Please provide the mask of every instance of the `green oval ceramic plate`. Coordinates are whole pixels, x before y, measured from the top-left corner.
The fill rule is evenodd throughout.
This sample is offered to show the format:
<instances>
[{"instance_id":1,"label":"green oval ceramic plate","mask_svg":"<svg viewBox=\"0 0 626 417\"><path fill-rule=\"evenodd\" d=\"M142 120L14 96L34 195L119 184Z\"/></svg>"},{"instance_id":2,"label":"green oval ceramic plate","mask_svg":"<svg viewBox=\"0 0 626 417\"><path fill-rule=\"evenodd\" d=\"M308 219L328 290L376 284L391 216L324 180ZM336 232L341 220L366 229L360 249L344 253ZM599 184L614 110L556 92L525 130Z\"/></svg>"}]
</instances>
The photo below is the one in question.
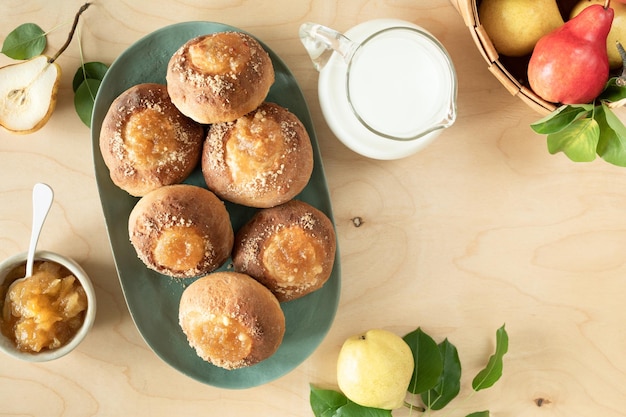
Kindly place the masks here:
<instances>
[{"instance_id":1,"label":"green oval ceramic plate","mask_svg":"<svg viewBox=\"0 0 626 417\"><path fill-rule=\"evenodd\" d=\"M203 22L187 22L166 27L141 39L121 54L111 66L103 80L96 98L92 121L92 143L96 177L110 242L120 282L129 310L138 329L146 342L156 354L171 366L190 377L207 384L224 388L241 389L260 385L285 375L306 359L321 342L330 328L336 312L340 291L340 267L338 253L331 277L323 288L300 299L282 304L286 319L286 332L282 345L272 357L256 365L242 369L229 371L211 365L199 358L189 345L178 324L178 305L183 289L193 280L176 280L147 269L138 258L129 240L127 225L128 215L138 200L115 186L111 181L99 149L99 136L103 119L112 101L127 88L143 82L165 83L166 68L171 55L189 39L204 34L239 29L219 23ZM266 99L284 106L299 117L310 135L314 152L314 170L309 184L297 198L317 207L333 219L328 189L312 121L303 95L293 75L276 54L263 45L270 55L275 69L276 80ZM240 227L255 213L254 209L227 203L234 230ZM185 182L206 187L199 167ZM229 260L220 270L226 270Z\"/></svg>"}]
</instances>

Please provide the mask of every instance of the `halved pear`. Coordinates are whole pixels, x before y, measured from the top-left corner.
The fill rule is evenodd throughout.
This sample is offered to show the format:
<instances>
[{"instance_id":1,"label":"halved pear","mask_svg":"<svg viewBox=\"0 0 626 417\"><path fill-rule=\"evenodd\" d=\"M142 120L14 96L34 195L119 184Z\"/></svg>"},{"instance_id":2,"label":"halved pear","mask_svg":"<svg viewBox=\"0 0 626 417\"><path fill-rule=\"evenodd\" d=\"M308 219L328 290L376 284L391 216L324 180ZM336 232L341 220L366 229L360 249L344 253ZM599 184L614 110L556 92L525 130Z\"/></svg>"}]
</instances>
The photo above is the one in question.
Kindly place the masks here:
<instances>
[{"instance_id":1,"label":"halved pear","mask_svg":"<svg viewBox=\"0 0 626 417\"><path fill-rule=\"evenodd\" d=\"M40 55L29 60L5 66L0 69L0 125L12 132L22 134L31 133L41 128L50 118L56 105L58 88L60 84L61 70L60 66L54 62L49 62L50 58L44 55Z\"/></svg>"}]
</instances>

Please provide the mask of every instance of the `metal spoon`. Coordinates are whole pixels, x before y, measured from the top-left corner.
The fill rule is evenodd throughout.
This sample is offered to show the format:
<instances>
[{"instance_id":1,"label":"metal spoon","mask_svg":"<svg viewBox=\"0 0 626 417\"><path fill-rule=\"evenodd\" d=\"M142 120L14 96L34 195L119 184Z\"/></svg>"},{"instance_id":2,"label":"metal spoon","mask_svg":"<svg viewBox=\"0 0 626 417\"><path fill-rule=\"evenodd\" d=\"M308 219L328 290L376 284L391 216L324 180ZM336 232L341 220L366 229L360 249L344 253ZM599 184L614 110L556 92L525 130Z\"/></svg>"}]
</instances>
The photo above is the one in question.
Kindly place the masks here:
<instances>
[{"instance_id":1,"label":"metal spoon","mask_svg":"<svg viewBox=\"0 0 626 417\"><path fill-rule=\"evenodd\" d=\"M36 248L43 225L52 204L54 194L52 189L48 185L41 183L37 183L33 188L32 198L33 206L32 228L29 247L27 255L26 270L25 277L16 280L10 285L13 286L17 282L21 281L28 277L32 276Z\"/></svg>"}]
</instances>

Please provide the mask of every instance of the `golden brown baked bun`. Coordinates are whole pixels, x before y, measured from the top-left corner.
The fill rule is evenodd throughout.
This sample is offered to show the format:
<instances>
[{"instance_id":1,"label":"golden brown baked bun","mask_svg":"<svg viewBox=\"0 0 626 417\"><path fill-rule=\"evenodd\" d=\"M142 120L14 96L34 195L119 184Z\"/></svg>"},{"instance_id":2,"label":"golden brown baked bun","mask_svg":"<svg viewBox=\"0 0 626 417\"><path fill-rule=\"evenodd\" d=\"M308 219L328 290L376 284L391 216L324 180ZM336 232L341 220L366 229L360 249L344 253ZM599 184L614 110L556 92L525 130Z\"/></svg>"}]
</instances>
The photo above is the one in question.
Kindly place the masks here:
<instances>
[{"instance_id":1,"label":"golden brown baked bun","mask_svg":"<svg viewBox=\"0 0 626 417\"><path fill-rule=\"evenodd\" d=\"M333 225L329 218L319 210L302 201L294 200L279 206L260 210L236 234L232 257L235 270L252 276L272 291L281 302L297 299L322 287L329 278L333 268L336 250L336 240Z\"/></svg>"},{"instance_id":2,"label":"golden brown baked bun","mask_svg":"<svg viewBox=\"0 0 626 417\"><path fill-rule=\"evenodd\" d=\"M269 55L253 37L239 32L219 32L197 37L188 41L175 52L169 61L166 78L168 90L173 102L184 114L201 123L208 124L230 121L234 120L253 110L264 101L274 80L274 69Z\"/></svg>"},{"instance_id":3,"label":"golden brown baked bun","mask_svg":"<svg viewBox=\"0 0 626 417\"><path fill-rule=\"evenodd\" d=\"M253 111L233 122L215 124L211 126L204 145L202 159L202 171L208 188L225 200L252 207L266 208L281 204L294 198L307 184L311 176L313 167L313 154L309 135L297 116L277 104L266 102Z\"/></svg>"},{"instance_id":4,"label":"golden brown baked bun","mask_svg":"<svg viewBox=\"0 0 626 417\"><path fill-rule=\"evenodd\" d=\"M247 275L229 271L227 272L216 272L200 278L185 289L180 300L179 315L179 323L190 344L201 358L217 366L227 369L234 369L250 366L268 358L276 352L282 342L285 331L285 318L278 301L268 289Z\"/></svg>"},{"instance_id":5,"label":"golden brown baked bun","mask_svg":"<svg viewBox=\"0 0 626 417\"><path fill-rule=\"evenodd\" d=\"M113 101L103 121L99 139L99 145L103 159L110 172L112 182L133 196L142 196L161 186L179 183L188 177L199 162L204 138L204 127L183 115L171 102L165 86L151 83L144 83L129 88Z\"/></svg>"},{"instance_id":6,"label":"golden brown baked bun","mask_svg":"<svg viewBox=\"0 0 626 417\"><path fill-rule=\"evenodd\" d=\"M142 197L130 213L129 220L129 236L139 258L150 268L162 274L180 278L196 277L212 271L221 266L228 258L232 249L234 235L229 215L222 201L210 191L201 187L183 184L162 187Z\"/></svg>"}]
</instances>

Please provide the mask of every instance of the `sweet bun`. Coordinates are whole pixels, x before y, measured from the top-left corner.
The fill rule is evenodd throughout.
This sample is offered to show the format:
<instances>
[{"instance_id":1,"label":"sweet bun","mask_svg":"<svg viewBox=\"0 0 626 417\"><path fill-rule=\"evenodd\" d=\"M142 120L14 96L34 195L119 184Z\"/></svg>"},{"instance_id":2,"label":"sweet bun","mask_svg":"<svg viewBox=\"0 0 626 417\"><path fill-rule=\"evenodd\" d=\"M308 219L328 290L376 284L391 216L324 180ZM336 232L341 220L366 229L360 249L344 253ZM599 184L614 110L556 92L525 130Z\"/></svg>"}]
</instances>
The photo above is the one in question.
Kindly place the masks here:
<instances>
[{"instance_id":1,"label":"sweet bun","mask_svg":"<svg viewBox=\"0 0 626 417\"><path fill-rule=\"evenodd\" d=\"M145 83L130 87L114 100L104 118L99 139L99 145L103 159L110 172L110 176L113 183L133 196L142 196L161 186L179 183L188 177L199 162L205 134L204 127L183 115L171 102L165 85Z\"/></svg>"},{"instance_id":2,"label":"sweet bun","mask_svg":"<svg viewBox=\"0 0 626 417\"><path fill-rule=\"evenodd\" d=\"M333 225L329 218L319 210L302 201L294 200L279 206L260 210L236 233L232 257L234 270L245 273L256 279L272 291L279 301L288 301L299 298L322 287L329 278L333 268L336 250L336 239Z\"/></svg>"},{"instance_id":3,"label":"sweet bun","mask_svg":"<svg viewBox=\"0 0 626 417\"><path fill-rule=\"evenodd\" d=\"M208 188L225 200L252 207L265 208L281 204L294 198L307 184L311 176L313 167L313 158L312 147L308 133L299 119L286 109L274 103L264 102L258 108L233 122L215 124L211 126L204 144L202 159L202 172Z\"/></svg>"},{"instance_id":4,"label":"sweet bun","mask_svg":"<svg viewBox=\"0 0 626 417\"><path fill-rule=\"evenodd\" d=\"M285 317L278 301L268 289L247 275L231 271L213 273L198 279L185 289L181 297L179 309L179 323L189 343L201 358L221 368L234 369L250 366L268 358L276 352L283 339L285 331Z\"/></svg>"},{"instance_id":5,"label":"sweet bun","mask_svg":"<svg viewBox=\"0 0 626 417\"><path fill-rule=\"evenodd\" d=\"M234 120L253 110L264 101L275 78L272 61L259 42L249 35L238 32L219 32L193 38L180 47L173 55L168 64L166 76L167 87L172 100L183 113L200 123L209 124Z\"/></svg>"},{"instance_id":6,"label":"sweet bun","mask_svg":"<svg viewBox=\"0 0 626 417\"><path fill-rule=\"evenodd\" d=\"M201 187L185 184L180 184L162 187L149 193L140 199L130 214L128 223L130 240L136 251L139 258L150 268L162 274L178 278L188 278L203 275L220 267L228 258L232 249L234 235L229 215L223 202L210 191Z\"/></svg>"}]
</instances>

